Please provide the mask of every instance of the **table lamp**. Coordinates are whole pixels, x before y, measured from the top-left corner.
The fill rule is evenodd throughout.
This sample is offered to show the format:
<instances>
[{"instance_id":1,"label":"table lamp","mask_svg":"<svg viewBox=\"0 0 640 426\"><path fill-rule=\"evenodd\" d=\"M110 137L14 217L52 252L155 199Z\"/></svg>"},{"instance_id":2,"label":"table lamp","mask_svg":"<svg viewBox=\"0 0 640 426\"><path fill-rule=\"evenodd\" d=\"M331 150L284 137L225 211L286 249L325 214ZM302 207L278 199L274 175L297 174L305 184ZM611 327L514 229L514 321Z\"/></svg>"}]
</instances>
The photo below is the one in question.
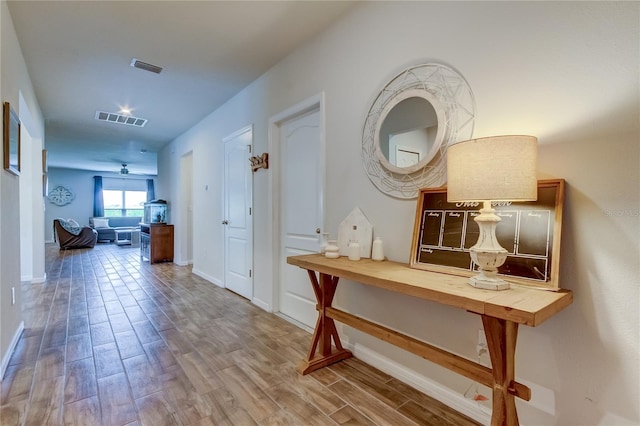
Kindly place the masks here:
<instances>
[{"instance_id":1,"label":"table lamp","mask_svg":"<svg viewBox=\"0 0 640 426\"><path fill-rule=\"evenodd\" d=\"M477 243L469 249L471 258L479 268L479 274L470 278L469 284L477 288L493 290L509 289L509 283L497 276L498 269L505 261L508 253L499 243L496 237L496 227L501 220L491 203L497 201L535 201L537 197L537 179L536 174L537 152L537 138L530 136L511 135L473 139L452 144L447 150L447 202L468 202L483 203L480 214L474 219L480 229Z\"/></svg>"}]
</instances>

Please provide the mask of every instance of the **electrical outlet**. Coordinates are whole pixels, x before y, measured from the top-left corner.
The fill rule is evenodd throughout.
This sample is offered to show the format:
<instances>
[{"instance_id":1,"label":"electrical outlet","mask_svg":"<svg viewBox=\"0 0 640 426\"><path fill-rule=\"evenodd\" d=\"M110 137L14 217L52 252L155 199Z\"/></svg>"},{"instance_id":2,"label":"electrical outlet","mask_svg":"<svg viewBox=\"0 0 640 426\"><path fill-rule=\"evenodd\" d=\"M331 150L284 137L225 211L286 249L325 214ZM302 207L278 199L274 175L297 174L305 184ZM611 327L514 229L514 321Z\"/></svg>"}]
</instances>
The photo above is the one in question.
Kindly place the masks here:
<instances>
[{"instance_id":1,"label":"electrical outlet","mask_svg":"<svg viewBox=\"0 0 640 426\"><path fill-rule=\"evenodd\" d=\"M15 305L16 302L15 297L15 287L12 287L11 290L11 305Z\"/></svg>"}]
</instances>

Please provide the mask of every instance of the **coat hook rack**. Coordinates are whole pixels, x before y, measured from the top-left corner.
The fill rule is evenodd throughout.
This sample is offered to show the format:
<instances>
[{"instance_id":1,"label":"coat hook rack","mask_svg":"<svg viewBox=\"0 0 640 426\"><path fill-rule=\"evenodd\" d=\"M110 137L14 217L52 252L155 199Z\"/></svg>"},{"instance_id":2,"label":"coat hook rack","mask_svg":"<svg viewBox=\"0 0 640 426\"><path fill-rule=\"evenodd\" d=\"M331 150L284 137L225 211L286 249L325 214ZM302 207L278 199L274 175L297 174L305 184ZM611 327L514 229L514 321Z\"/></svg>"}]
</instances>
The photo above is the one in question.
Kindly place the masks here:
<instances>
[{"instance_id":1,"label":"coat hook rack","mask_svg":"<svg viewBox=\"0 0 640 426\"><path fill-rule=\"evenodd\" d=\"M260 169L262 168L267 169L269 168L268 161L268 153L263 153L262 155L258 156L252 156L249 160L251 164L252 171L255 172Z\"/></svg>"}]
</instances>

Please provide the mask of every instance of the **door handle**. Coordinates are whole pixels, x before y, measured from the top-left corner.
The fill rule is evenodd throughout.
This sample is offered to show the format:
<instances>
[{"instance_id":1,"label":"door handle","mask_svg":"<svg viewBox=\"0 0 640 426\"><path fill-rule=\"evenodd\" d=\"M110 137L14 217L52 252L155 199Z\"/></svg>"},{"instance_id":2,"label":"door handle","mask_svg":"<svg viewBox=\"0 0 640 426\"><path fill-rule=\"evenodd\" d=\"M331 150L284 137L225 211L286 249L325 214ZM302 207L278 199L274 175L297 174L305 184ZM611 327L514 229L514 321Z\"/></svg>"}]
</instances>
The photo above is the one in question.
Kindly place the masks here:
<instances>
[{"instance_id":1,"label":"door handle","mask_svg":"<svg viewBox=\"0 0 640 426\"><path fill-rule=\"evenodd\" d=\"M317 233L315 234L320 234L321 233L321 229L320 228L316 228L315 232Z\"/></svg>"},{"instance_id":2,"label":"door handle","mask_svg":"<svg viewBox=\"0 0 640 426\"><path fill-rule=\"evenodd\" d=\"M227 220L223 220L222 223L224 225L228 225L228 221Z\"/></svg>"}]
</instances>

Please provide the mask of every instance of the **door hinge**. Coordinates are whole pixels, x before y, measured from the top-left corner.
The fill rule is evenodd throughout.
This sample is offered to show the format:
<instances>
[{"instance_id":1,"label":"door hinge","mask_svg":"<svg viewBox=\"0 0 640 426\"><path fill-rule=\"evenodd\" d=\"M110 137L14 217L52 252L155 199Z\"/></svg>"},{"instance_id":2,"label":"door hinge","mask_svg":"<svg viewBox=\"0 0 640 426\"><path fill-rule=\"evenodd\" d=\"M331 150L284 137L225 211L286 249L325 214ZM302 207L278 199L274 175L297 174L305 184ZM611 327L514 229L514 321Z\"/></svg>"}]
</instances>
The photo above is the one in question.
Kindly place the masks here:
<instances>
[{"instance_id":1,"label":"door hinge","mask_svg":"<svg viewBox=\"0 0 640 426\"><path fill-rule=\"evenodd\" d=\"M249 270L249 276L251 279L252 275L252 270Z\"/></svg>"},{"instance_id":2,"label":"door hinge","mask_svg":"<svg viewBox=\"0 0 640 426\"><path fill-rule=\"evenodd\" d=\"M249 215L252 215L252 209L253 208L249 207Z\"/></svg>"},{"instance_id":3,"label":"door hinge","mask_svg":"<svg viewBox=\"0 0 640 426\"><path fill-rule=\"evenodd\" d=\"M247 145L247 146L249 153L252 153L252 147L251 145Z\"/></svg>"}]
</instances>

